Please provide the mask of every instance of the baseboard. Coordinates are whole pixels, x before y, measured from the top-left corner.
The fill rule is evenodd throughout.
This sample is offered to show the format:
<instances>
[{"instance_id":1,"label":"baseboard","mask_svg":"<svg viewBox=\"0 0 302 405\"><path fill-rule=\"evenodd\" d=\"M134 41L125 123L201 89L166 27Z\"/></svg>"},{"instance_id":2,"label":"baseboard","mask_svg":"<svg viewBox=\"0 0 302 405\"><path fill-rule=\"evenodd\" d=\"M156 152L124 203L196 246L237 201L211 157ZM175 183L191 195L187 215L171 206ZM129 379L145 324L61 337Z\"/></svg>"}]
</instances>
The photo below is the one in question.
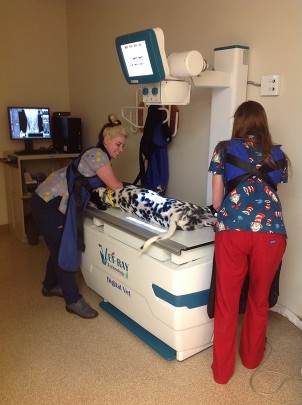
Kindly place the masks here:
<instances>
[{"instance_id":1,"label":"baseboard","mask_svg":"<svg viewBox=\"0 0 302 405\"><path fill-rule=\"evenodd\" d=\"M0 234L5 234L9 233L9 225L7 224L2 224L4 225L0 225Z\"/></svg>"}]
</instances>

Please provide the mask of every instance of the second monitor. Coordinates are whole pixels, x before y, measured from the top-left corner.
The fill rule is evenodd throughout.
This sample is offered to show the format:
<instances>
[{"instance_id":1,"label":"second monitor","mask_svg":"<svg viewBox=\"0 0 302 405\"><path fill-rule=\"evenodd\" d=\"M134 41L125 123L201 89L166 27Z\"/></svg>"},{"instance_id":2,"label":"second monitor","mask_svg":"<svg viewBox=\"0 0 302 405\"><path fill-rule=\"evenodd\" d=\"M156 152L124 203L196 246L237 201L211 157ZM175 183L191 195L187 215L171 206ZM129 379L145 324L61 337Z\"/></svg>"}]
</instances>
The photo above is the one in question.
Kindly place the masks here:
<instances>
[{"instance_id":1,"label":"second monitor","mask_svg":"<svg viewBox=\"0 0 302 405\"><path fill-rule=\"evenodd\" d=\"M67 153L78 153L82 151L82 138L81 123L81 119L68 116L53 115L52 119L53 141L53 145L54 149L58 152Z\"/></svg>"}]
</instances>

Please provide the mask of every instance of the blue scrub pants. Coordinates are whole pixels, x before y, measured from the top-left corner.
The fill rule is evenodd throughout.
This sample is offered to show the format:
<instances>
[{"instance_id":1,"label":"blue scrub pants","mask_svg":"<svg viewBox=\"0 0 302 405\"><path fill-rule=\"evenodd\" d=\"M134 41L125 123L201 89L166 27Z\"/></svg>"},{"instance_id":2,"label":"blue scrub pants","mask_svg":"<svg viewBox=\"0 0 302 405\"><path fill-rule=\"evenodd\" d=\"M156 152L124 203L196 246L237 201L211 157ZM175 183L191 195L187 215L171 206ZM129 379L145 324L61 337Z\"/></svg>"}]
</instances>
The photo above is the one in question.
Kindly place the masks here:
<instances>
[{"instance_id":1,"label":"blue scrub pants","mask_svg":"<svg viewBox=\"0 0 302 405\"><path fill-rule=\"evenodd\" d=\"M49 291L59 284L62 288L65 300L67 305L77 302L82 297L78 289L76 282L76 272L65 271L58 265L58 259L61 242L65 221L65 215L61 213L58 209L61 199L61 197L57 197L46 203L37 193L33 193L31 201L32 214L49 250L50 255L47 262L45 276L43 283L44 287Z\"/></svg>"}]
</instances>

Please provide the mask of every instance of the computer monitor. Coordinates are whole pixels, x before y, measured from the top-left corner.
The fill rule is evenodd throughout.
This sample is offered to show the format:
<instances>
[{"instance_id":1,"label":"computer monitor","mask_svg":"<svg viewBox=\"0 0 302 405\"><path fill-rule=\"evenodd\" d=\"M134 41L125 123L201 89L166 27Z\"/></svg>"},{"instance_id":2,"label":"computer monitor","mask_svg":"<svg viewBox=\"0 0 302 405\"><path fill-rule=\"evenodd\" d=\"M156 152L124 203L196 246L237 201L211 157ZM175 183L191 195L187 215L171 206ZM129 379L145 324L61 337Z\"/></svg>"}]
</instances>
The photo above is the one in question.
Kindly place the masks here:
<instances>
[{"instance_id":1,"label":"computer monitor","mask_svg":"<svg viewBox=\"0 0 302 405\"><path fill-rule=\"evenodd\" d=\"M50 124L50 111L48 107L8 107L8 116L10 132L10 140L23 140L25 144L25 150L29 152L33 150L33 141L49 140L52 138Z\"/></svg>"},{"instance_id":2,"label":"computer monitor","mask_svg":"<svg viewBox=\"0 0 302 405\"><path fill-rule=\"evenodd\" d=\"M123 73L128 84L138 84L157 83L165 79L165 77L169 74L169 70L164 48L164 36L162 30L158 28L142 30L141 31L120 36L116 38L116 48Z\"/></svg>"}]
</instances>

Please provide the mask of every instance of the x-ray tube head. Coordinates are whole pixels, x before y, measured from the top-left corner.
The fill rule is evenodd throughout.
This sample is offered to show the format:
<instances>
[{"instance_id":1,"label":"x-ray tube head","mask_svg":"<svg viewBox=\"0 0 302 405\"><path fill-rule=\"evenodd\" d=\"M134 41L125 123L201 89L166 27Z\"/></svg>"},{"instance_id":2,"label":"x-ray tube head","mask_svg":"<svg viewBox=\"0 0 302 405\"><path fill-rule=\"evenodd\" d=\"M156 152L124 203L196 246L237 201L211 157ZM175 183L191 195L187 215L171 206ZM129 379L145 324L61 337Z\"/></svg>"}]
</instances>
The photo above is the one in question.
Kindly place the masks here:
<instances>
[{"instance_id":1,"label":"x-ray tube head","mask_svg":"<svg viewBox=\"0 0 302 405\"><path fill-rule=\"evenodd\" d=\"M203 70L204 64L204 60L202 56L199 52L195 50L183 52L177 53L173 53L168 56L168 62L170 73L170 75L176 78L183 77L196 76Z\"/></svg>"}]
</instances>

